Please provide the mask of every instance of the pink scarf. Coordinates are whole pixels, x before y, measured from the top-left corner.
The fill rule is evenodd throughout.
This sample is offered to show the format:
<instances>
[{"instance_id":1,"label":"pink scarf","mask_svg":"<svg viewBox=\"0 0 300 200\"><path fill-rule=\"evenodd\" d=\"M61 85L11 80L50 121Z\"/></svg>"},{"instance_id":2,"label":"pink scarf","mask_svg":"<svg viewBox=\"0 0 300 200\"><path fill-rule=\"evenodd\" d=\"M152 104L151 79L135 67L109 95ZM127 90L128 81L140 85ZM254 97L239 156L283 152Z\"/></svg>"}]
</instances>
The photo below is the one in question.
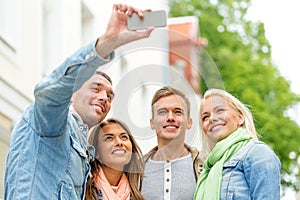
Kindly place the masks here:
<instances>
[{"instance_id":1,"label":"pink scarf","mask_svg":"<svg viewBox=\"0 0 300 200\"><path fill-rule=\"evenodd\" d=\"M102 192L103 200L129 200L130 198L131 189L130 188L129 183L125 174L123 173L118 185L116 189L112 189L112 187L108 181L104 173L103 172L102 167L100 167L100 172L96 178L95 181L97 188L100 188L101 192Z\"/></svg>"}]
</instances>

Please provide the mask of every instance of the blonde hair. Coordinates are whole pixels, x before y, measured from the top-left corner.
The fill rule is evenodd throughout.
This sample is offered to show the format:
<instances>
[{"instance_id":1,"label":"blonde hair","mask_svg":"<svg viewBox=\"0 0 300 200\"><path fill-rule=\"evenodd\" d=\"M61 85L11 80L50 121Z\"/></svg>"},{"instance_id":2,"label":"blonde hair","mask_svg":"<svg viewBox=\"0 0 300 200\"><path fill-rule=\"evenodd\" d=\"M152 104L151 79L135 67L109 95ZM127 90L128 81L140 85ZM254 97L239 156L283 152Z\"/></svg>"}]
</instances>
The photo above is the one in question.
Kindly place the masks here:
<instances>
[{"instance_id":1,"label":"blonde hair","mask_svg":"<svg viewBox=\"0 0 300 200\"><path fill-rule=\"evenodd\" d=\"M245 128L250 134L254 140L258 140L258 138L253 119L253 117L248 107L235 97L229 93L223 90L219 89L211 89L207 91L206 91L201 102L200 107L200 114L202 110L201 110L203 102L209 98L210 97L214 96L218 96L223 97L226 102L235 110L243 116L244 120L243 124L240 126ZM213 146L213 144L209 142L202 126L203 122L201 117L199 118L201 137L201 141L204 155L205 154L206 155L212 150Z\"/></svg>"},{"instance_id":2,"label":"blonde hair","mask_svg":"<svg viewBox=\"0 0 300 200\"><path fill-rule=\"evenodd\" d=\"M88 144L95 146L95 160L90 163L92 176L87 182L86 191L86 200L98 200L97 191L98 191L94 184L95 178L99 172L99 169L102 163L98 160L99 156L99 153L97 148L98 144L98 135L102 128L103 127L108 124L116 124L120 126L128 133L130 140L132 144L132 154L131 159L129 163L125 165L123 172L124 172L128 180L131 190L131 200L144 200L140 191L141 183L144 171L144 161L141 149L140 149L131 132L127 125L122 121L118 119L114 118L110 118L95 126L90 133L88 140Z\"/></svg>"}]
</instances>

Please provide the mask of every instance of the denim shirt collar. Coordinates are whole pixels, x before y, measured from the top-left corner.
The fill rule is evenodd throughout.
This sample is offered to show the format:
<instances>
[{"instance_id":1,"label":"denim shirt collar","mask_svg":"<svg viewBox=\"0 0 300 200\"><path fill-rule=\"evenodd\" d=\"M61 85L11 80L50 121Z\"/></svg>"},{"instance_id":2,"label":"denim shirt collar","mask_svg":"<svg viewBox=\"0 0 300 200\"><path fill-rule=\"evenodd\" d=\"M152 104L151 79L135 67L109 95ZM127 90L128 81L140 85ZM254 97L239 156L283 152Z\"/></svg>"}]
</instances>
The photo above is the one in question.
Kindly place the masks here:
<instances>
[{"instance_id":1,"label":"denim shirt collar","mask_svg":"<svg viewBox=\"0 0 300 200\"><path fill-rule=\"evenodd\" d=\"M84 123L80 116L71 104L69 108L69 109L71 113L75 119L76 121L79 125L83 125Z\"/></svg>"},{"instance_id":2,"label":"denim shirt collar","mask_svg":"<svg viewBox=\"0 0 300 200\"><path fill-rule=\"evenodd\" d=\"M76 121L78 123L79 127L86 127L88 129L86 124L84 124L84 123L80 116L76 111L72 105L70 107L70 111L72 115ZM90 162L94 161L95 157L95 150L94 146L93 146L89 144L87 144L87 149L86 147L89 162ZM82 134L84 139L87 141L88 137L88 131L86 132L83 131Z\"/></svg>"}]
</instances>

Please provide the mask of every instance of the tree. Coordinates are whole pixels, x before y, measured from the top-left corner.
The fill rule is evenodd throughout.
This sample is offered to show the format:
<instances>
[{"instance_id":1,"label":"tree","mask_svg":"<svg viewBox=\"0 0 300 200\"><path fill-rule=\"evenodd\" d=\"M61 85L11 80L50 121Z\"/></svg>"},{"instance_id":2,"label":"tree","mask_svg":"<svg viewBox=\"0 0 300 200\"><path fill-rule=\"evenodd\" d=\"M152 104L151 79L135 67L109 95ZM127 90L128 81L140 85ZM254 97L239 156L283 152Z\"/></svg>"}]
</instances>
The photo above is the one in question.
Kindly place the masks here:
<instances>
[{"instance_id":1,"label":"tree","mask_svg":"<svg viewBox=\"0 0 300 200\"><path fill-rule=\"evenodd\" d=\"M300 160L300 149L299 145L300 137L300 127L286 115L287 110L291 108L300 102L300 96L292 92L289 84L281 75L271 58L271 47L265 36L264 24L260 22L254 23L250 21L245 17L248 9L251 4L250 0L184 0L170 0L170 8L169 17L188 16L197 16L199 19L199 24L201 37L208 39L208 45L200 55L201 64L200 76L202 76L201 87L202 92L206 92L207 88L215 87L225 89L235 95L243 102L249 105L254 117L256 127L261 137L260 139L270 145L274 150L282 162L282 184L284 187L292 187L299 192L300 178L299 172L300 168L297 158ZM215 65L217 70L213 70L212 65Z\"/></svg>"}]
</instances>

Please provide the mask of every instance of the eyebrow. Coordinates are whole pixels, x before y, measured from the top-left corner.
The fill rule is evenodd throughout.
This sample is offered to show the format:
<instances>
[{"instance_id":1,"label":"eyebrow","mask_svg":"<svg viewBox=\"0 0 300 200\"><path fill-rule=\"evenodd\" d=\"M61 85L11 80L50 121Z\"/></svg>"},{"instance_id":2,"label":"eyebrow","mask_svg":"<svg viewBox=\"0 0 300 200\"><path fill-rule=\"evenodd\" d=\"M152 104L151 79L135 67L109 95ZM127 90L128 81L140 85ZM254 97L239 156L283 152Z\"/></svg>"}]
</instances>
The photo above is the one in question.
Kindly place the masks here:
<instances>
[{"instance_id":1,"label":"eyebrow","mask_svg":"<svg viewBox=\"0 0 300 200\"><path fill-rule=\"evenodd\" d=\"M105 87L104 84L103 84L99 82L93 82L92 85L96 85L98 87ZM109 90L109 94L113 96L114 98L115 94L113 91L114 90Z\"/></svg>"},{"instance_id":2,"label":"eyebrow","mask_svg":"<svg viewBox=\"0 0 300 200\"><path fill-rule=\"evenodd\" d=\"M104 134L103 137L110 136L115 136L115 134L111 133L102 133ZM128 135L130 134L126 132L122 132L122 133L119 134L121 135Z\"/></svg>"},{"instance_id":3,"label":"eyebrow","mask_svg":"<svg viewBox=\"0 0 300 200\"><path fill-rule=\"evenodd\" d=\"M113 136L115 134L109 133L103 133L103 137L108 136Z\"/></svg>"},{"instance_id":4,"label":"eyebrow","mask_svg":"<svg viewBox=\"0 0 300 200\"><path fill-rule=\"evenodd\" d=\"M182 108L177 107L173 110L177 110L184 111L184 109Z\"/></svg>"},{"instance_id":5,"label":"eyebrow","mask_svg":"<svg viewBox=\"0 0 300 200\"><path fill-rule=\"evenodd\" d=\"M172 108L171 110L175 110L175 111L179 110L184 112L184 109L179 107L174 107L176 108ZM169 110L165 107L160 107L162 108L158 108L157 111L158 112L164 110Z\"/></svg>"},{"instance_id":6,"label":"eyebrow","mask_svg":"<svg viewBox=\"0 0 300 200\"><path fill-rule=\"evenodd\" d=\"M209 114L209 112L203 112L199 115L201 116Z\"/></svg>"},{"instance_id":7,"label":"eyebrow","mask_svg":"<svg viewBox=\"0 0 300 200\"><path fill-rule=\"evenodd\" d=\"M225 104L220 104L222 105L218 105L213 108L213 110L220 108L220 107L225 108L226 107ZM201 115L208 114L210 112L202 112Z\"/></svg>"}]
</instances>

